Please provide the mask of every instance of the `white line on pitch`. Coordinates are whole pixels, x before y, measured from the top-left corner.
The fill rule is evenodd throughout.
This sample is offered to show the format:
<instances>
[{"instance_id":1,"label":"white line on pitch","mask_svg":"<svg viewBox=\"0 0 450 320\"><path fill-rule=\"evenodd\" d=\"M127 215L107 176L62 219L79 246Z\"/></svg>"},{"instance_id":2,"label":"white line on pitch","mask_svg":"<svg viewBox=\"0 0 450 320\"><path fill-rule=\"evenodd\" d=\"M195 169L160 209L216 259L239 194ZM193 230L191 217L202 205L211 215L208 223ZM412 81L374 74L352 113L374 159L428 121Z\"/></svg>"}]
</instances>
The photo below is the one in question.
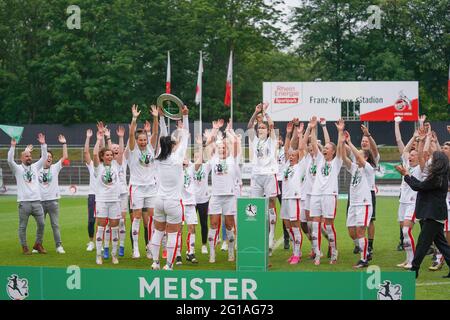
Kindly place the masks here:
<instances>
[{"instance_id":1,"label":"white line on pitch","mask_svg":"<svg viewBox=\"0 0 450 320\"><path fill-rule=\"evenodd\" d=\"M450 285L450 282L426 282L424 283L417 283L416 286L429 286L446 285Z\"/></svg>"}]
</instances>

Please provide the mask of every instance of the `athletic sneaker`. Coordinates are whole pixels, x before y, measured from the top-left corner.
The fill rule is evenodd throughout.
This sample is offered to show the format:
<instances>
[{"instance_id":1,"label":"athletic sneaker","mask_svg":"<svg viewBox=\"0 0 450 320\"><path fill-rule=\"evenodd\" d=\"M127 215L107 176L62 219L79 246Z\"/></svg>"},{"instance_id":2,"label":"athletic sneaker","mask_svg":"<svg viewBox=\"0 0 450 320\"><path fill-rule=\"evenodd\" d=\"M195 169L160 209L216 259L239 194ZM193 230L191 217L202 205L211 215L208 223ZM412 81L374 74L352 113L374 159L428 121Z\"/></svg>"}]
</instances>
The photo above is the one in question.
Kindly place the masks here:
<instances>
[{"instance_id":1,"label":"athletic sneaker","mask_svg":"<svg viewBox=\"0 0 450 320\"><path fill-rule=\"evenodd\" d=\"M369 265L367 261L359 260L356 265L353 266L353 268L357 269L369 267L367 266Z\"/></svg>"},{"instance_id":2,"label":"athletic sneaker","mask_svg":"<svg viewBox=\"0 0 450 320\"><path fill-rule=\"evenodd\" d=\"M330 264L336 264L337 262L338 254L338 250L335 250L335 251L331 256Z\"/></svg>"},{"instance_id":3,"label":"athletic sneaker","mask_svg":"<svg viewBox=\"0 0 450 320\"><path fill-rule=\"evenodd\" d=\"M367 254L367 261L370 261L374 258L372 257L373 253L369 251Z\"/></svg>"},{"instance_id":4,"label":"athletic sneaker","mask_svg":"<svg viewBox=\"0 0 450 320\"><path fill-rule=\"evenodd\" d=\"M404 269L409 270L412 268L412 264L411 263L407 263L406 265L405 263Z\"/></svg>"},{"instance_id":5,"label":"athletic sneaker","mask_svg":"<svg viewBox=\"0 0 450 320\"><path fill-rule=\"evenodd\" d=\"M186 261L188 261L194 264L197 264L198 262L198 261L195 256L195 254L187 254L186 257Z\"/></svg>"},{"instance_id":6,"label":"athletic sneaker","mask_svg":"<svg viewBox=\"0 0 450 320\"><path fill-rule=\"evenodd\" d=\"M211 263L215 263L215 256L210 256L209 261Z\"/></svg>"},{"instance_id":7,"label":"athletic sneaker","mask_svg":"<svg viewBox=\"0 0 450 320\"><path fill-rule=\"evenodd\" d=\"M441 269L444 263L444 258L442 255L441 259L438 260L440 261L434 260L432 264L429 268L430 271L436 271Z\"/></svg>"},{"instance_id":8,"label":"athletic sneaker","mask_svg":"<svg viewBox=\"0 0 450 320\"><path fill-rule=\"evenodd\" d=\"M167 258L167 251L165 248L162 253L162 258L165 259Z\"/></svg>"},{"instance_id":9,"label":"athletic sneaker","mask_svg":"<svg viewBox=\"0 0 450 320\"><path fill-rule=\"evenodd\" d=\"M90 242L87 244L87 248L86 251L90 251L89 252L94 250L95 246L94 242L90 241L92 242Z\"/></svg>"},{"instance_id":10,"label":"athletic sneaker","mask_svg":"<svg viewBox=\"0 0 450 320\"><path fill-rule=\"evenodd\" d=\"M228 243L225 241L224 241L221 247L221 251L227 251L228 249Z\"/></svg>"},{"instance_id":11,"label":"athletic sneaker","mask_svg":"<svg viewBox=\"0 0 450 320\"><path fill-rule=\"evenodd\" d=\"M204 254L208 254L208 250L206 245L202 245L201 249L201 253Z\"/></svg>"},{"instance_id":12,"label":"athletic sneaker","mask_svg":"<svg viewBox=\"0 0 450 320\"><path fill-rule=\"evenodd\" d=\"M163 268L163 270L172 271L173 271L173 266L170 266L166 264Z\"/></svg>"},{"instance_id":13,"label":"athletic sneaker","mask_svg":"<svg viewBox=\"0 0 450 320\"><path fill-rule=\"evenodd\" d=\"M295 255L291 255L287 260L288 263L290 263L294 256Z\"/></svg>"},{"instance_id":14,"label":"athletic sneaker","mask_svg":"<svg viewBox=\"0 0 450 320\"><path fill-rule=\"evenodd\" d=\"M118 256L112 255L112 263L114 264L118 264L119 262L118 258L116 257Z\"/></svg>"},{"instance_id":15,"label":"athletic sneaker","mask_svg":"<svg viewBox=\"0 0 450 320\"><path fill-rule=\"evenodd\" d=\"M133 250L132 257L134 259L136 259L140 258L140 253L138 248L134 248Z\"/></svg>"},{"instance_id":16,"label":"athletic sneaker","mask_svg":"<svg viewBox=\"0 0 450 320\"><path fill-rule=\"evenodd\" d=\"M309 255L309 259L315 259L316 254L315 253L313 249L312 249Z\"/></svg>"},{"instance_id":17,"label":"athletic sneaker","mask_svg":"<svg viewBox=\"0 0 450 320\"><path fill-rule=\"evenodd\" d=\"M404 268L407 263L407 261L405 261L403 262L396 265L396 266L400 268Z\"/></svg>"},{"instance_id":18,"label":"athletic sneaker","mask_svg":"<svg viewBox=\"0 0 450 320\"><path fill-rule=\"evenodd\" d=\"M181 256L177 256L176 259L176 265L182 265L182 257Z\"/></svg>"},{"instance_id":19,"label":"athletic sneaker","mask_svg":"<svg viewBox=\"0 0 450 320\"><path fill-rule=\"evenodd\" d=\"M357 254L360 253L360 249L359 246L355 246L353 252L353 254Z\"/></svg>"},{"instance_id":20,"label":"athletic sneaker","mask_svg":"<svg viewBox=\"0 0 450 320\"><path fill-rule=\"evenodd\" d=\"M160 270L160 265L159 261L154 261L151 266L151 269L154 270Z\"/></svg>"},{"instance_id":21,"label":"athletic sneaker","mask_svg":"<svg viewBox=\"0 0 450 320\"><path fill-rule=\"evenodd\" d=\"M289 250L290 246L290 244L289 239L284 239L284 248L285 250Z\"/></svg>"},{"instance_id":22,"label":"athletic sneaker","mask_svg":"<svg viewBox=\"0 0 450 320\"><path fill-rule=\"evenodd\" d=\"M433 247L430 247L428 250L427 254L425 255L430 255L434 254L434 250Z\"/></svg>"},{"instance_id":23,"label":"athletic sneaker","mask_svg":"<svg viewBox=\"0 0 450 320\"><path fill-rule=\"evenodd\" d=\"M103 256L104 259L109 259L109 247L105 247L104 249Z\"/></svg>"},{"instance_id":24,"label":"athletic sneaker","mask_svg":"<svg viewBox=\"0 0 450 320\"><path fill-rule=\"evenodd\" d=\"M102 265L103 261L102 262L102 257L101 255L97 255L96 258L96 264L98 265Z\"/></svg>"},{"instance_id":25,"label":"athletic sneaker","mask_svg":"<svg viewBox=\"0 0 450 320\"><path fill-rule=\"evenodd\" d=\"M315 257L314 261L314 265L319 266L320 264L320 259L316 259Z\"/></svg>"},{"instance_id":26,"label":"athletic sneaker","mask_svg":"<svg viewBox=\"0 0 450 320\"><path fill-rule=\"evenodd\" d=\"M300 257L298 256L293 256L290 262L289 263L289 264L294 265L299 263L300 261Z\"/></svg>"},{"instance_id":27,"label":"athletic sneaker","mask_svg":"<svg viewBox=\"0 0 450 320\"><path fill-rule=\"evenodd\" d=\"M60 254L65 254L65 252L62 246L60 246L56 248L56 252Z\"/></svg>"},{"instance_id":28,"label":"athletic sneaker","mask_svg":"<svg viewBox=\"0 0 450 320\"><path fill-rule=\"evenodd\" d=\"M124 255L124 248L125 247L121 246L119 248L119 257L123 257Z\"/></svg>"},{"instance_id":29,"label":"athletic sneaker","mask_svg":"<svg viewBox=\"0 0 450 320\"><path fill-rule=\"evenodd\" d=\"M230 262L234 262L235 260L235 258L234 251L229 251L228 254L228 261Z\"/></svg>"},{"instance_id":30,"label":"athletic sneaker","mask_svg":"<svg viewBox=\"0 0 450 320\"><path fill-rule=\"evenodd\" d=\"M146 255L148 259L152 260L153 256L152 258L152 253L150 248L149 247L148 245L146 248Z\"/></svg>"}]
</instances>

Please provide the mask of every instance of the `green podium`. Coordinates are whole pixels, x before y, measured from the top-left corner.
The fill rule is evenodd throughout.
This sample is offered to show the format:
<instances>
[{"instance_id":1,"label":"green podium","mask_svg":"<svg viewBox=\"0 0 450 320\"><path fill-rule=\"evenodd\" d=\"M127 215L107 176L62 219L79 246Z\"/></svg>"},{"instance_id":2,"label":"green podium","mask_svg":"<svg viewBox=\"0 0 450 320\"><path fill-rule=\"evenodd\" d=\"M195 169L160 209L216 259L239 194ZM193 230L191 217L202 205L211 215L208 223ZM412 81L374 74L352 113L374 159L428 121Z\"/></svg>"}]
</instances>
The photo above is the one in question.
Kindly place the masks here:
<instances>
[{"instance_id":1,"label":"green podium","mask_svg":"<svg viewBox=\"0 0 450 320\"><path fill-rule=\"evenodd\" d=\"M264 198L238 198L237 203L237 256L236 265L237 271L267 271L268 267L268 235L269 231L268 218L268 199Z\"/></svg>"}]
</instances>

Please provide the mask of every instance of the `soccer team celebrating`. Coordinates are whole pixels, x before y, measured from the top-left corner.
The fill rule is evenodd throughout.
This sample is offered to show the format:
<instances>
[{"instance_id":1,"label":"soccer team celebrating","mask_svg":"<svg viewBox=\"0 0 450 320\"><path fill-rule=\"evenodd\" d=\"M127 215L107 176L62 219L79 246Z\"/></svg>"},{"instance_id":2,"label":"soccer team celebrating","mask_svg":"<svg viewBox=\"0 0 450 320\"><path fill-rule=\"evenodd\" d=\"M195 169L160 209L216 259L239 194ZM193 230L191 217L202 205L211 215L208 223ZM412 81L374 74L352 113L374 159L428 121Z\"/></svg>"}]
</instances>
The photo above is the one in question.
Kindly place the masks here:
<instances>
[{"instance_id":1,"label":"soccer team celebrating","mask_svg":"<svg viewBox=\"0 0 450 320\"><path fill-rule=\"evenodd\" d=\"M243 137L235 132L230 121L226 124L222 119L213 122L213 126L194 139L193 150L189 149L190 136L187 106L182 107L182 119L173 133L169 132L161 109L151 105L152 124L147 120L142 130L136 127L141 111L133 104L128 142L124 142L125 128L119 126L116 132L118 142L113 144L110 130L101 122L97 123L96 139L92 156L90 150L92 130L87 130L84 151L84 159L90 175L88 203L88 225L89 241L87 251L96 251L96 263L100 265L111 256L111 262L116 265L125 254L126 218L130 211L131 257L139 260L139 239L141 220L145 236L146 257L152 261L151 269L160 270L160 252L165 262L163 269L170 270L182 262L182 246L186 240L186 262L196 264L196 227L199 220L201 228L202 254L209 254L209 263L216 263L216 250L221 226L225 229L229 262L235 261L237 198L241 196L242 187ZM366 268L373 256L376 198L375 172L379 166L380 156L377 146L367 127L361 126L363 136L359 149L355 146L343 120L334 123L339 137L335 143L330 140L325 119L314 117L306 124L295 118L287 124L283 140L267 110L268 104L258 104L248 123L249 151L251 165L250 197L266 197L269 201L269 257L275 248L275 228L277 221L276 199L279 198L285 239L292 244L292 254L288 261L292 266L302 261L302 244L305 236L311 243L312 250L308 255L315 265L320 265L322 258L322 236L327 239L329 264L338 263L338 250L335 223L339 191L339 177L342 167L351 174L348 198L346 227L355 247L353 253L361 255L353 268ZM63 146L63 157L54 164L52 152L47 150L44 134L39 134L38 140L41 145L41 159L32 164L31 144L21 153L19 165L14 160L16 141L12 139L8 159L8 163L17 181L19 210L19 237L24 254L32 254L26 242L26 228L30 214L37 220L37 232L33 252L46 253L42 245L45 215L49 213L57 253L64 254L59 227L59 195L58 175L68 157L66 139L60 134L59 141ZM401 157L402 167L418 180L425 180L434 152L442 152L450 160L450 141L440 146L437 137L424 117L420 118L419 127L406 145L403 144L400 128L401 118L395 118L395 135ZM398 217L400 228L400 248L406 252L406 260L396 266L410 270L415 252L415 240L411 232L416 222L415 209L417 192L402 180L399 202ZM436 249L431 270L439 270L444 262L443 254ZM450 244L450 237L448 217L441 225ZM317 138L320 127L324 137L323 145ZM450 216L450 191L447 195L447 209ZM182 239L182 228L187 227L187 239ZM127 169L129 169L129 180L127 184Z\"/></svg>"}]
</instances>

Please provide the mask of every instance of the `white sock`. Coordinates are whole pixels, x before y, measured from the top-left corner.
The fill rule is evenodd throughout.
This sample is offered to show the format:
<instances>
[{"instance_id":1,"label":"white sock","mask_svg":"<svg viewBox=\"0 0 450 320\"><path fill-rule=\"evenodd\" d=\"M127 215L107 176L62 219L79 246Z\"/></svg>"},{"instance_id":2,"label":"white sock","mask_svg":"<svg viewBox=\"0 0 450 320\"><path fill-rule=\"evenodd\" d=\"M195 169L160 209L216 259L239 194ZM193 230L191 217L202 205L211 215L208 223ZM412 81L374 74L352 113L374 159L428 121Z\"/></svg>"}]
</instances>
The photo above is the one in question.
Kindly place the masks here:
<instances>
[{"instance_id":1,"label":"white sock","mask_svg":"<svg viewBox=\"0 0 450 320\"><path fill-rule=\"evenodd\" d=\"M325 228L326 228L328 236L328 239L329 245L331 249L331 253L334 254L336 250L336 235L335 230L333 222L332 224L327 224Z\"/></svg>"},{"instance_id":2,"label":"white sock","mask_svg":"<svg viewBox=\"0 0 450 320\"><path fill-rule=\"evenodd\" d=\"M229 230L227 229L226 228L226 232L228 243L228 251L229 255L233 255L234 253L234 242L235 240L234 229Z\"/></svg>"},{"instance_id":3,"label":"white sock","mask_svg":"<svg viewBox=\"0 0 450 320\"><path fill-rule=\"evenodd\" d=\"M360 247L360 239L356 238L358 239L355 239L353 240L354 244L356 247Z\"/></svg>"},{"instance_id":4,"label":"white sock","mask_svg":"<svg viewBox=\"0 0 450 320\"><path fill-rule=\"evenodd\" d=\"M166 250L167 244L167 235L168 234L164 233L161 243L163 250Z\"/></svg>"},{"instance_id":5,"label":"white sock","mask_svg":"<svg viewBox=\"0 0 450 320\"><path fill-rule=\"evenodd\" d=\"M307 221L308 233L308 238L311 243L312 243L312 223L311 221Z\"/></svg>"},{"instance_id":6,"label":"white sock","mask_svg":"<svg viewBox=\"0 0 450 320\"><path fill-rule=\"evenodd\" d=\"M112 256L117 256L117 250L119 238L119 226L117 226L111 228L112 244Z\"/></svg>"},{"instance_id":7,"label":"white sock","mask_svg":"<svg viewBox=\"0 0 450 320\"><path fill-rule=\"evenodd\" d=\"M139 246L138 248L139 232L141 218L134 218L132 224L132 232L133 246L134 250L138 250Z\"/></svg>"},{"instance_id":8,"label":"white sock","mask_svg":"<svg viewBox=\"0 0 450 320\"><path fill-rule=\"evenodd\" d=\"M294 238L295 240L294 235L292 229L292 227L288 227L290 228L286 228L288 229L289 239L292 245L294 245Z\"/></svg>"},{"instance_id":9,"label":"white sock","mask_svg":"<svg viewBox=\"0 0 450 320\"><path fill-rule=\"evenodd\" d=\"M368 241L367 238L363 237L365 238L361 238L354 240L358 242L358 245L360 249L360 252L361 260L366 262L367 260L368 245Z\"/></svg>"},{"instance_id":10,"label":"white sock","mask_svg":"<svg viewBox=\"0 0 450 320\"><path fill-rule=\"evenodd\" d=\"M292 227L292 232L294 237L293 254L294 256L299 257L301 256L301 251L302 235L299 227Z\"/></svg>"},{"instance_id":11,"label":"white sock","mask_svg":"<svg viewBox=\"0 0 450 320\"><path fill-rule=\"evenodd\" d=\"M321 229L320 222L314 222L313 220L312 225L312 243L313 249L316 255L316 259L319 259L320 257L320 245Z\"/></svg>"},{"instance_id":12,"label":"white sock","mask_svg":"<svg viewBox=\"0 0 450 320\"><path fill-rule=\"evenodd\" d=\"M275 233L276 219L276 213L274 208L270 208L269 211L269 248L273 250Z\"/></svg>"},{"instance_id":13,"label":"white sock","mask_svg":"<svg viewBox=\"0 0 450 320\"><path fill-rule=\"evenodd\" d=\"M415 247L414 239L412 235L412 229L408 227L404 226L402 229L404 239L403 242L404 249L406 253L406 259L408 264L412 263L414 257Z\"/></svg>"},{"instance_id":14,"label":"white sock","mask_svg":"<svg viewBox=\"0 0 450 320\"><path fill-rule=\"evenodd\" d=\"M216 241L218 234L218 229L214 229L210 228L208 231L208 239L210 250L210 257L215 258L215 247Z\"/></svg>"},{"instance_id":15,"label":"white sock","mask_svg":"<svg viewBox=\"0 0 450 320\"><path fill-rule=\"evenodd\" d=\"M177 240L177 246L176 257L181 256L182 244L182 232L181 229L179 233L178 231Z\"/></svg>"},{"instance_id":16,"label":"white sock","mask_svg":"<svg viewBox=\"0 0 450 320\"><path fill-rule=\"evenodd\" d=\"M125 220L123 217L119 222L119 236L120 246L123 247L125 246L126 228L125 224Z\"/></svg>"},{"instance_id":17,"label":"white sock","mask_svg":"<svg viewBox=\"0 0 450 320\"><path fill-rule=\"evenodd\" d=\"M167 233L167 256L166 265L167 265L172 268L175 258L175 253L177 249L178 245L178 232L173 232L171 233Z\"/></svg>"},{"instance_id":18,"label":"white sock","mask_svg":"<svg viewBox=\"0 0 450 320\"><path fill-rule=\"evenodd\" d=\"M97 255L101 255L103 240L103 236L105 228L106 227L99 226L97 227L96 240L96 251Z\"/></svg>"},{"instance_id":19,"label":"white sock","mask_svg":"<svg viewBox=\"0 0 450 320\"><path fill-rule=\"evenodd\" d=\"M110 243L111 239L111 228L108 223L108 225L106 225L104 233L103 246L105 248L109 248Z\"/></svg>"},{"instance_id":20,"label":"white sock","mask_svg":"<svg viewBox=\"0 0 450 320\"><path fill-rule=\"evenodd\" d=\"M188 233L187 240L188 255L189 254L194 254L195 252L195 233Z\"/></svg>"},{"instance_id":21,"label":"white sock","mask_svg":"<svg viewBox=\"0 0 450 320\"><path fill-rule=\"evenodd\" d=\"M164 237L165 233L164 231L160 231L155 229L154 233L152 237L151 245L151 249L153 260L154 261L159 261L160 248L162 239Z\"/></svg>"}]
</instances>

